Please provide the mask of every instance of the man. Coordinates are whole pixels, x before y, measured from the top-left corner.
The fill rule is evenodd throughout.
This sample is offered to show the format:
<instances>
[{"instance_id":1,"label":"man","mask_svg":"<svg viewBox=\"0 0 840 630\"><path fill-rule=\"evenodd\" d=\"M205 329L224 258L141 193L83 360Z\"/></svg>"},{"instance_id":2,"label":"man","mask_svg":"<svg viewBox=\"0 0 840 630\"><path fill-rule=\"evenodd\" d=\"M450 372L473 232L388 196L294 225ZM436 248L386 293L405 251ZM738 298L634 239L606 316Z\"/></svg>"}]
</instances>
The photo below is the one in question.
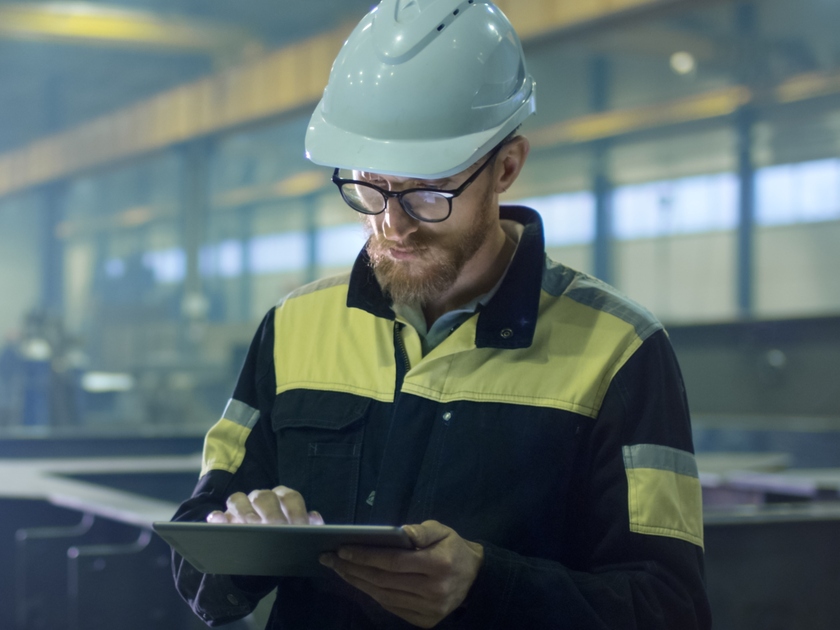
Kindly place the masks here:
<instances>
[{"instance_id":1,"label":"man","mask_svg":"<svg viewBox=\"0 0 840 630\"><path fill-rule=\"evenodd\" d=\"M316 282L291 294L266 316L253 342L231 402L206 439L202 475L193 497L181 506L175 519L226 522L404 524L416 550L353 548L325 555L322 579L204 576L176 555L173 566L179 591L203 619L213 626L247 615L264 595L277 588L270 628L661 628L687 630L711 625L703 581L701 505L686 402L677 364L663 328L649 313L598 281L546 259L539 215L525 207L499 207L498 196L515 182L528 156L529 144L515 129L534 109L534 83L525 68L521 45L509 23L493 4L471 0L385 0L363 20L344 45L307 133L307 155L315 162L336 167L333 179L346 203L363 215L370 239L349 275Z\"/></svg>"}]
</instances>

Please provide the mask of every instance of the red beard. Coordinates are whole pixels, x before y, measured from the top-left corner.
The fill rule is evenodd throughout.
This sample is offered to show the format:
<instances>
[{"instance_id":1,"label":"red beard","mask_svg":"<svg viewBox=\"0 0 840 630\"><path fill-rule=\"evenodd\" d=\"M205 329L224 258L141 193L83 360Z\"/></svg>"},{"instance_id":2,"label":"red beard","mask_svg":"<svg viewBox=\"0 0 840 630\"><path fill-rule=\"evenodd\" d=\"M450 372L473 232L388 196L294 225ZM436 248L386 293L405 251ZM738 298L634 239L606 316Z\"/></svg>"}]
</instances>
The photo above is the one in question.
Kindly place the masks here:
<instances>
[{"instance_id":1,"label":"red beard","mask_svg":"<svg viewBox=\"0 0 840 630\"><path fill-rule=\"evenodd\" d=\"M364 225L369 237L366 247L374 273L381 287L394 303L421 306L439 297L454 285L465 264L471 259L492 233L494 222L486 213L482 213L466 233L459 234L437 235L424 233L422 225L398 245L373 232L368 221ZM391 248L410 252L414 255L409 260L400 260L388 254Z\"/></svg>"}]
</instances>

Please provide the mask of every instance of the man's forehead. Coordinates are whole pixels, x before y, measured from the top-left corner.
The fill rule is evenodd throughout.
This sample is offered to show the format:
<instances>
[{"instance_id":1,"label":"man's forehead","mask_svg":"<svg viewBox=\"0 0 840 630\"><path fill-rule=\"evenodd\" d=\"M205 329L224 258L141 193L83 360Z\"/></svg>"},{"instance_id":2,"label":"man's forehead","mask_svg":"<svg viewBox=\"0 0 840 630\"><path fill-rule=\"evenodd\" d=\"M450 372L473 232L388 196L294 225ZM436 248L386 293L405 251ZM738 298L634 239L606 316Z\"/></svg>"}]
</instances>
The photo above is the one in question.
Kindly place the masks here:
<instances>
[{"instance_id":1,"label":"man's forehead","mask_svg":"<svg viewBox=\"0 0 840 630\"><path fill-rule=\"evenodd\" d=\"M424 185L440 185L451 181L452 177L448 178L426 179L415 177L406 177L383 174L367 171L354 169L353 172L356 177L360 176L365 179L374 179L382 181L386 181L393 184L416 184L421 187Z\"/></svg>"}]
</instances>

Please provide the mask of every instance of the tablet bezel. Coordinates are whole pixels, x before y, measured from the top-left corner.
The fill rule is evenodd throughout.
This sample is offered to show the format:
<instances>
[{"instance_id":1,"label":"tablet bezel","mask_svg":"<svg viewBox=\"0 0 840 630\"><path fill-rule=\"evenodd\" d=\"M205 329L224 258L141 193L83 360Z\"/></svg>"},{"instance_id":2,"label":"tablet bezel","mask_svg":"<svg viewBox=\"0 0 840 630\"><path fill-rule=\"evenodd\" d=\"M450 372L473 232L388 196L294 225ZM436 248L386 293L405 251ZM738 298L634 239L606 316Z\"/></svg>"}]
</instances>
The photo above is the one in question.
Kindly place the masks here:
<instances>
[{"instance_id":1,"label":"tablet bezel","mask_svg":"<svg viewBox=\"0 0 840 630\"><path fill-rule=\"evenodd\" d=\"M343 545L358 545L407 549L415 548L407 534L401 527L358 525L317 525L223 524L200 522L154 522L153 530L200 572L208 574L277 576L314 576L326 570L317 560L321 553L336 550ZM268 553L273 547L277 553Z\"/></svg>"}]
</instances>

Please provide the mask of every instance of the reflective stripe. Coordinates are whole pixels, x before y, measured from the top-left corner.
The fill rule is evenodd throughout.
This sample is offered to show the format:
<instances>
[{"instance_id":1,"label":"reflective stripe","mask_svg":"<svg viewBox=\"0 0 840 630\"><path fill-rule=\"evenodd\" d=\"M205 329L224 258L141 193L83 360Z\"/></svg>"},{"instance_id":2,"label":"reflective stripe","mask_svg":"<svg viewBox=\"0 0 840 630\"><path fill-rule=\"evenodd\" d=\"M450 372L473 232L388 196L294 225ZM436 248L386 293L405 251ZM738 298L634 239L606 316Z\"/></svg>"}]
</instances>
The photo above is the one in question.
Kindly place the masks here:
<instances>
[{"instance_id":1,"label":"reflective stripe","mask_svg":"<svg viewBox=\"0 0 840 630\"><path fill-rule=\"evenodd\" d=\"M211 470L222 470L233 473L237 471L245 456L245 442L259 419L260 414L258 410L238 400L230 399L227 404L221 418L206 434L203 452L201 477Z\"/></svg>"},{"instance_id":2,"label":"reflective stripe","mask_svg":"<svg viewBox=\"0 0 840 630\"><path fill-rule=\"evenodd\" d=\"M630 531L641 534L673 537L703 547L702 492L693 455L685 451L659 445L644 444L623 447L625 470L628 483L628 506Z\"/></svg>"},{"instance_id":3,"label":"reflective stripe","mask_svg":"<svg viewBox=\"0 0 840 630\"><path fill-rule=\"evenodd\" d=\"M228 419L222 418L208 431L204 443L202 469L200 473L202 477L211 470L221 470L233 473L237 471L245 456L245 443L252 430Z\"/></svg>"},{"instance_id":4,"label":"reflective stripe","mask_svg":"<svg viewBox=\"0 0 840 630\"><path fill-rule=\"evenodd\" d=\"M695 458L691 453L670 447L651 444L640 444L623 447L624 460L626 469L647 468L673 472L679 474L699 478L698 470Z\"/></svg>"},{"instance_id":5,"label":"reflective stripe","mask_svg":"<svg viewBox=\"0 0 840 630\"><path fill-rule=\"evenodd\" d=\"M350 273L329 277L319 280L303 286L293 291L279 302L277 306L282 306L285 301L320 291L321 290L343 285L349 285Z\"/></svg>"},{"instance_id":6,"label":"reflective stripe","mask_svg":"<svg viewBox=\"0 0 840 630\"><path fill-rule=\"evenodd\" d=\"M610 314L633 326L639 339L645 340L652 334L663 327L661 323L645 308L629 299L613 287L597 279L581 273L577 273L561 264L548 260L542 282L542 289L554 297L564 295L568 298L599 311Z\"/></svg>"},{"instance_id":7,"label":"reflective stripe","mask_svg":"<svg viewBox=\"0 0 840 630\"><path fill-rule=\"evenodd\" d=\"M259 411L240 401L234 399L230 399L222 415L223 418L242 426L250 430L255 426L259 418Z\"/></svg>"}]
</instances>

